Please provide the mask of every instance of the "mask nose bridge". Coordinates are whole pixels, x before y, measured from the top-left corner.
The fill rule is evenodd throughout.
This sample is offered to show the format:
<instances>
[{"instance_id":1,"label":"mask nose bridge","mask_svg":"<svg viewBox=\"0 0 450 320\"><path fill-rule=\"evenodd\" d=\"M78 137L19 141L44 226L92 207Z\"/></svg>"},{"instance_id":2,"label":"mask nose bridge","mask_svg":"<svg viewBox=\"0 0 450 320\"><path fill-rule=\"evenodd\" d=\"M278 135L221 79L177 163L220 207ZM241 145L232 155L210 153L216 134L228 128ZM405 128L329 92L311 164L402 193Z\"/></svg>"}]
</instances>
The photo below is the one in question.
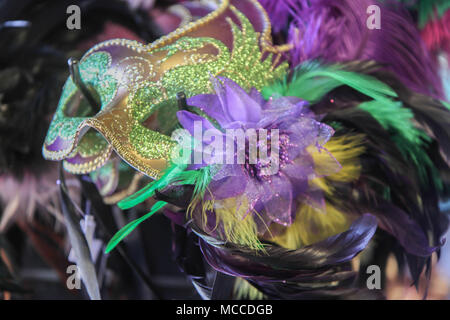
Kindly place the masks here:
<instances>
[{"instance_id":1,"label":"mask nose bridge","mask_svg":"<svg viewBox=\"0 0 450 320\"><path fill-rule=\"evenodd\" d=\"M133 116L132 111L127 105L129 101L129 97L125 96L112 107L107 107L101 112L94 117L86 120L85 125L95 129L105 138L120 157L133 167L143 172L150 177L155 178L159 175L159 172L165 168L170 157L174 143L171 138L160 133L147 128Z\"/></svg>"}]
</instances>

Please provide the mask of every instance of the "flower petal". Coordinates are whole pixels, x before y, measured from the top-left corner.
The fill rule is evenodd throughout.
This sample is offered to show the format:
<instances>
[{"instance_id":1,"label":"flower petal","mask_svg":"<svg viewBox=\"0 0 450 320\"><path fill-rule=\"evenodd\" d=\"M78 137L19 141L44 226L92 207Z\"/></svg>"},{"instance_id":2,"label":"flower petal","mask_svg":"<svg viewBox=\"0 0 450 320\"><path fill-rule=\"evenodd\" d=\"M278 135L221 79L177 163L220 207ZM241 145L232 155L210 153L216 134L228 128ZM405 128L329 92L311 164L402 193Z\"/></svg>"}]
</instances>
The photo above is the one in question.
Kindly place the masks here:
<instances>
[{"instance_id":1,"label":"flower petal","mask_svg":"<svg viewBox=\"0 0 450 320\"><path fill-rule=\"evenodd\" d=\"M220 126L225 127L230 120L226 116L223 111L223 106L222 108L221 102L217 95L211 94L206 94L202 95L197 95L187 99L187 104L191 106L195 106L203 111L210 117L216 120L220 125Z\"/></svg>"},{"instance_id":2,"label":"flower petal","mask_svg":"<svg viewBox=\"0 0 450 320\"><path fill-rule=\"evenodd\" d=\"M210 129L217 130L211 123L211 122L204 118L200 116L185 110L182 110L177 112L177 116L178 120L184 129L186 129L194 138L195 136L195 130L194 130L196 122L198 123L202 131L200 131L200 132L203 138L203 132Z\"/></svg>"},{"instance_id":3,"label":"flower petal","mask_svg":"<svg viewBox=\"0 0 450 320\"><path fill-rule=\"evenodd\" d=\"M243 194L247 186L248 178L240 165L224 165L220 171L216 174L211 182L208 187L211 192L211 194L206 193L205 198L210 199L220 200L229 198L236 197Z\"/></svg>"},{"instance_id":4,"label":"flower petal","mask_svg":"<svg viewBox=\"0 0 450 320\"><path fill-rule=\"evenodd\" d=\"M286 226L291 225L293 220L292 214L294 205L292 185L289 179L283 174L271 176L271 181L264 184L265 194L262 199L266 213L274 222Z\"/></svg>"},{"instance_id":5,"label":"flower petal","mask_svg":"<svg viewBox=\"0 0 450 320\"><path fill-rule=\"evenodd\" d=\"M261 107L258 102L252 99L247 92L230 79L220 78L224 83L226 96L226 103L225 107L230 118L235 121L250 122L258 122L261 118Z\"/></svg>"}]
</instances>

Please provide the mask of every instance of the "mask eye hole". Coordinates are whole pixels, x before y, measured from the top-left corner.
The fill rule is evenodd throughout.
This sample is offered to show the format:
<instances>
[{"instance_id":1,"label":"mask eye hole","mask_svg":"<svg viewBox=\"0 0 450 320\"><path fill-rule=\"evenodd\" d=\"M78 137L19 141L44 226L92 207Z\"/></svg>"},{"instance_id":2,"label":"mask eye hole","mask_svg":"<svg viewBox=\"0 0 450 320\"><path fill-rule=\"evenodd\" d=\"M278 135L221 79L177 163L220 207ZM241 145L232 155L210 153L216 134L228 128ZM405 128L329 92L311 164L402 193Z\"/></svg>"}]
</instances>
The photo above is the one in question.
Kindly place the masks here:
<instances>
[{"instance_id":1,"label":"mask eye hole","mask_svg":"<svg viewBox=\"0 0 450 320\"><path fill-rule=\"evenodd\" d=\"M69 117L92 117L99 111L94 109L84 95L78 90L77 90L68 101L66 107L64 111L65 115ZM91 89L90 91L93 97L98 101L100 101L100 98L97 92Z\"/></svg>"},{"instance_id":2,"label":"mask eye hole","mask_svg":"<svg viewBox=\"0 0 450 320\"><path fill-rule=\"evenodd\" d=\"M141 125L145 127L150 130L157 131L162 134L171 136L170 135L176 128L178 124L178 121L176 113L179 110L175 99L169 99L155 106L153 112L141 121L140 120Z\"/></svg>"}]
</instances>

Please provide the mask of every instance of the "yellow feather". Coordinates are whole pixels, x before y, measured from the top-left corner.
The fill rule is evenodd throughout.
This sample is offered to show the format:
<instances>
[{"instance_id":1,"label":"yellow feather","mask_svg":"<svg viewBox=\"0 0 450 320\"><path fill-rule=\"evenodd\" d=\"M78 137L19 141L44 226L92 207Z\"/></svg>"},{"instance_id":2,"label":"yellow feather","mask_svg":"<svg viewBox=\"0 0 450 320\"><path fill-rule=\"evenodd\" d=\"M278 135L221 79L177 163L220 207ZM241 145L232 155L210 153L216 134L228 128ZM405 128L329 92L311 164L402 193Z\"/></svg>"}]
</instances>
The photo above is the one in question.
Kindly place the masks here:
<instances>
[{"instance_id":1,"label":"yellow feather","mask_svg":"<svg viewBox=\"0 0 450 320\"><path fill-rule=\"evenodd\" d=\"M296 214L296 218L293 224L284 231L270 240L286 248L292 249L296 249L306 245L321 241L331 236L345 231L351 224L353 217L340 211L334 206L330 202L326 201L325 211L314 208L306 204L300 204ZM363 145L364 139L364 135L358 134L356 135L346 135L338 137L332 137L324 147L328 150L329 154L323 150L319 151L314 147L309 148L308 150L313 158L315 166L321 168L331 167L335 165L330 157L329 152L337 160L342 167L339 171L332 173L328 176L311 180L310 185L311 188L319 188L326 194L328 198L332 198L333 190L332 181L347 182L351 182L357 180L360 174L361 166L358 157L366 151ZM333 199L333 203L339 203L339 199Z\"/></svg>"},{"instance_id":2,"label":"yellow feather","mask_svg":"<svg viewBox=\"0 0 450 320\"><path fill-rule=\"evenodd\" d=\"M216 224L215 231L219 233L220 238L236 244L242 245L252 249L264 252L263 246L258 238L258 232L256 223L254 218L252 212L248 212L248 202L246 197L242 196L243 197L230 198L222 200L216 200L204 201L202 205L202 223L205 228L208 222L208 211L213 209L215 213L215 218Z\"/></svg>"},{"instance_id":3,"label":"yellow feather","mask_svg":"<svg viewBox=\"0 0 450 320\"><path fill-rule=\"evenodd\" d=\"M345 135L337 137L332 137L324 146L339 163L342 167L340 170L325 177L311 180L311 186L319 188L325 192L325 194L330 195L333 193L333 188L330 182L351 182L356 180L360 177L361 165L359 161L359 156L365 152L364 141L364 135L360 134L356 134L354 135ZM310 153L313 158L315 165L323 166L330 161L328 155L324 152L319 152L315 147Z\"/></svg>"},{"instance_id":4,"label":"yellow feather","mask_svg":"<svg viewBox=\"0 0 450 320\"><path fill-rule=\"evenodd\" d=\"M271 240L282 246L289 249L295 249L321 241L329 237L347 230L353 219L352 217L343 213L333 206L327 203L325 213L305 204L300 206L296 213L296 218L294 222L291 226L287 227L284 233Z\"/></svg>"},{"instance_id":5,"label":"yellow feather","mask_svg":"<svg viewBox=\"0 0 450 320\"><path fill-rule=\"evenodd\" d=\"M332 235L345 231L350 225L352 218L346 215L327 202L324 213L305 204L299 205L295 221L292 225L277 233L275 238L269 233L268 238L286 248L295 249L324 239ZM324 150L318 151L316 147L309 150L316 166L323 172L327 168L331 168L329 175L325 177L313 179L310 184L311 188L320 188L328 197L332 196L333 189L330 182L334 181L349 182L356 180L359 176L361 168L358 158L364 151L363 143L364 135L347 135L330 139L325 146L328 152ZM260 218L256 212L248 212L248 199L244 196L222 200L202 201L202 224L206 226L208 219L208 212L215 210L216 224L215 230L222 239L251 248L256 251L265 252L258 236L258 231L255 219ZM330 156L330 152L343 168L336 172L336 162ZM193 209L199 202L188 209Z\"/></svg>"},{"instance_id":6,"label":"yellow feather","mask_svg":"<svg viewBox=\"0 0 450 320\"><path fill-rule=\"evenodd\" d=\"M240 300L262 300L266 298L264 294L254 287L244 279L240 278L236 278L233 290L235 299Z\"/></svg>"}]
</instances>

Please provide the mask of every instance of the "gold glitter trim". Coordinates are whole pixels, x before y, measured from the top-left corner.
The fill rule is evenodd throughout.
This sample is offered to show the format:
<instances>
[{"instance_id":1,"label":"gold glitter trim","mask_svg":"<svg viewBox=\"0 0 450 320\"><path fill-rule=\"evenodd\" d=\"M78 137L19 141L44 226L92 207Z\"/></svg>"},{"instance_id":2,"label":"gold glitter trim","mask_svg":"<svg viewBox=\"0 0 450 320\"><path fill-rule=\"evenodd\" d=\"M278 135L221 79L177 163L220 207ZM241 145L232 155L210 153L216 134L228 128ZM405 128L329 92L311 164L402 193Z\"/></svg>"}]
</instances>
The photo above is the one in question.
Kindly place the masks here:
<instances>
[{"instance_id":1,"label":"gold glitter trim","mask_svg":"<svg viewBox=\"0 0 450 320\"><path fill-rule=\"evenodd\" d=\"M111 154L113 149L111 145L108 145L108 147L104 153L100 156L96 156L93 160L80 164L73 164L68 162L67 160L63 161L63 165L64 169L73 174L86 174L91 172L103 166L109 158Z\"/></svg>"},{"instance_id":2,"label":"gold glitter trim","mask_svg":"<svg viewBox=\"0 0 450 320\"><path fill-rule=\"evenodd\" d=\"M109 130L104 124L95 118L91 118L86 121L86 125L91 127L97 130L102 133L111 144L116 151L129 165L151 177L155 179L159 178L162 170L166 165L167 161L164 159L158 159L152 160L146 159L140 155L136 152L129 146L124 146L116 137L114 133ZM131 153L130 150L133 150Z\"/></svg>"},{"instance_id":3,"label":"gold glitter trim","mask_svg":"<svg viewBox=\"0 0 450 320\"><path fill-rule=\"evenodd\" d=\"M140 180L145 177L144 175L138 172L136 172L128 188L125 189L108 196L103 197L103 199L104 203L110 205L118 203L118 202L134 193L138 190Z\"/></svg>"},{"instance_id":4,"label":"gold glitter trim","mask_svg":"<svg viewBox=\"0 0 450 320\"><path fill-rule=\"evenodd\" d=\"M202 18L196 21L190 23L183 27L181 27L172 32L167 35L160 38L154 42L147 45L147 50L150 51L163 47L170 43L203 26L211 22L216 19L226 11L230 4L230 0L223 0L219 7L214 11Z\"/></svg>"}]
</instances>

